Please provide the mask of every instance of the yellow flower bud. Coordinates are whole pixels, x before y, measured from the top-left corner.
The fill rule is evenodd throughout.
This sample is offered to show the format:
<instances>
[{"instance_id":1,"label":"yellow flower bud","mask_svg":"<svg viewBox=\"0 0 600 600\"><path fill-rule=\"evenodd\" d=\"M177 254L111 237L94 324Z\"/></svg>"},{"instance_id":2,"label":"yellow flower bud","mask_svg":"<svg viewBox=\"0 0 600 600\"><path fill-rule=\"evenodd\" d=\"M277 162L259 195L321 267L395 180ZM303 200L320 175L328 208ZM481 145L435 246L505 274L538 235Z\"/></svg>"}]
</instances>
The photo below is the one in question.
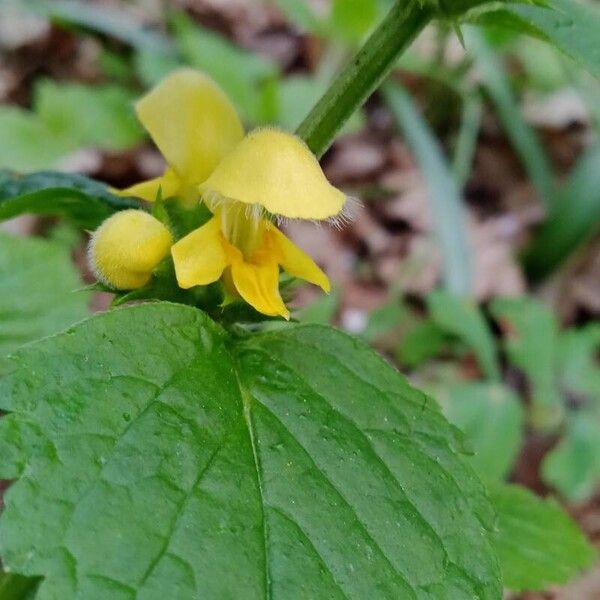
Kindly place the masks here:
<instances>
[{"instance_id":1,"label":"yellow flower bud","mask_svg":"<svg viewBox=\"0 0 600 600\"><path fill-rule=\"evenodd\" d=\"M146 212L139 210L126 210L117 213L106 220L94 233L89 246L89 263L98 280L116 289L129 290L142 287L150 280L152 272L156 267L168 254L173 243L173 239L167 228L155 218Z\"/></svg>"}]
</instances>

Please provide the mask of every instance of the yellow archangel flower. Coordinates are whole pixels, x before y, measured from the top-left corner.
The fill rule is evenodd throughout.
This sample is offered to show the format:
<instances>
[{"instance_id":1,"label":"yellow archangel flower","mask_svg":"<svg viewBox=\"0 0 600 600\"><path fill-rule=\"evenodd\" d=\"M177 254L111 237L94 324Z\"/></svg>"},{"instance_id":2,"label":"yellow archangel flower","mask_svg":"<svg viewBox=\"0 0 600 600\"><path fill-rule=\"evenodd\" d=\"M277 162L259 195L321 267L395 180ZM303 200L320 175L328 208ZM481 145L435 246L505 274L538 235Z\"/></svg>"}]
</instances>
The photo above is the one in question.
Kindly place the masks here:
<instances>
[{"instance_id":1,"label":"yellow archangel flower","mask_svg":"<svg viewBox=\"0 0 600 600\"><path fill-rule=\"evenodd\" d=\"M185 202L204 201L213 214L209 222L173 244L171 235L161 223L143 211L124 211L112 216L95 233L90 246L91 262L100 280L119 289L133 289L147 284L153 268L171 251L179 286L183 288L209 284L222 278L227 288L240 296L257 310L267 315L290 316L279 294L279 269L317 285L328 292L330 287L328 279L311 258L291 242L272 222L270 217L322 220L339 215L345 202L344 194L329 184L314 156L299 138L273 128L258 129L245 136L240 120L228 99L212 80L197 71L182 69L168 76L136 104L136 110L139 118L166 159L168 167L161 177L135 185L120 193L154 201L160 192L163 198L176 196Z\"/></svg>"}]
</instances>

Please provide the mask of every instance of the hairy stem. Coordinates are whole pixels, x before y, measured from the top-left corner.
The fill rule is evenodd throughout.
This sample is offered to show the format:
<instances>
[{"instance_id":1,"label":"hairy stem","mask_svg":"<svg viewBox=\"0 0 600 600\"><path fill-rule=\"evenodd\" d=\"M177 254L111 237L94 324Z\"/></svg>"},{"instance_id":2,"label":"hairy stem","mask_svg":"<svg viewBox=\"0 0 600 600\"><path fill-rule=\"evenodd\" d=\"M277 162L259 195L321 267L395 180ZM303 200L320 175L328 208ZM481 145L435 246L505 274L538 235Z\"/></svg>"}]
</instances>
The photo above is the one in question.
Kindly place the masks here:
<instances>
[{"instance_id":1,"label":"hairy stem","mask_svg":"<svg viewBox=\"0 0 600 600\"><path fill-rule=\"evenodd\" d=\"M392 69L401 54L435 15L435 10L427 3L422 4L415 0L397 0L390 11L354 58L343 70L325 94L298 128L297 133L307 144L313 153L319 157L328 149L340 129L354 112L366 101Z\"/></svg>"}]
</instances>

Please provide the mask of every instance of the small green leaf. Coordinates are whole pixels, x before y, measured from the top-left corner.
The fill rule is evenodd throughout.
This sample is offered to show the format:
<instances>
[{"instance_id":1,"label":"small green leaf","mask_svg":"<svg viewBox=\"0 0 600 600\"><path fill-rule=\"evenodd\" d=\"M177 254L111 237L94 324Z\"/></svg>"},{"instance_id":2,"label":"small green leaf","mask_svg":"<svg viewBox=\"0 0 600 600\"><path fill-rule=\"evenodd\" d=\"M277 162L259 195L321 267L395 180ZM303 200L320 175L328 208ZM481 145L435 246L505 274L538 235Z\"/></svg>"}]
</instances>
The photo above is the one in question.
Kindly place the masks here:
<instances>
[{"instance_id":1,"label":"small green leaf","mask_svg":"<svg viewBox=\"0 0 600 600\"><path fill-rule=\"evenodd\" d=\"M38 598L102 600L172 598L176 589L178 600L233 598L287 600L293 598L437 598L498 600L502 597L498 569L485 529L494 519L482 485L458 455L461 441L433 403L357 339L323 326L290 326L280 331L232 339L197 309L171 304L145 304L97 316L56 337L33 344L15 355L11 372L0 381L0 406L10 413L0 420L0 477L19 477L5 495L5 508L0 519L0 545L3 562L12 572L43 577Z\"/></svg>"},{"instance_id":2,"label":"small green leaf","mask_svg":"<svg viewBox=\"0 0 600 600\"><path fill-rule=\"evenodd\" d=\"M554 584L564 584L590 566L596 558L596 552L576 525L564 511L557 502L550 498L540 499L525 489L514 485L495 484L490 487L490 498L498 514L497 531L493 542L500 560L505 585L514 591L532 591L543 590Z\"/></svg>"},{"instance_id":3,"label":"small green leaf","mask_svg":"<svg viewBox=\"0 0 600 600\"><path fill-rule=\"evenodd\" d=\"M411 368L416 367L423 362L434 357L441 351L448 339L444 330L438 325L430 319L426 319L412 326L403 337L396 353L398 360L401 364Z\"/></svg>"},{"instance_id":4,"label":"small green leaf","mask_svg":"<svg viewBox=\"0 0 600 600\"><path fill-rule=\"evenodd\" d=\"M53 334L82 319L88 314L87 305L89 294L82 292L75 292L82 284L73 265L67 248L60 244L41 239L13 237L6 234L0 234L0 288L3 292L0 296L0 353L2 357L25 343Z\"/></svg>"},{"instance_id":5,"label":"small green leaf","mask_svg":"<svg viewBox=\"0 0 600 600\"><path fill-rule=\"evenodd\" d=\"M133 96L123 88L114 85L106 86L89 86L78 84L58 84L50 80L41 80L36 83L32 111L10 106L0 106L0 138L11 142L0 146L0 167L30 172L42 169L55 168L69 155L83 147L95 147L108 150L123 150L142 140L143 132L135 118L132 106Z\"/></svg>"},{"instance_id":6,"label":"small green leaf","mask_svg":"<svg viewBox=\"0 0 600 600\"><path fill-rule=\"evenodd\" d=\"M135 117L133 109L134 96L123 88L115 85L91 86L73 83L65 83L59 84L50 80L41 80L36 85L34 103L34 110L40 120L46 125L52 136L69 141L73 149L89 146L116 151L126 149L141 141L145 136Z\"/></svg>"},{"instance_id":7,"label":"small green leaf","mask_svg":"<svg viewBox=\"0 0 600 600\"><path fill-rule=\"evenodd\" d=\"M558 355L558 363L560 375L560 382L563 392L571 399L580 404L587 402L600 409L600 368L598 364L598 357L600 353L600 323L593 322L580 329L571 329L562 333L559 340Z\"/></svg>"},{"instance_id":8,"label":"small green leaf","mask_svg":"<svg viewBox=\"0 0 600 600\"><path fill-rule=\"evenodd\" d=\"M558 325L552 311L534 298L523 297L521 298L498 298L491 303L491 311L505 333L504 345L509 358L513 364L523 371L530 383L533 403L541 410L534 420L539 426L555 425L562 412L562 400L558 387L558 380L556 376L556 364L558 337Z\"/></svg>"},{"instance_id":9,"label":"small green leaf","mask_svg":"<svg viewBox=\"0 0 600 600\"><path fill-rule=\"evenodd\" d=\"M519 397L502 384L477 382L446 386L440 393L439 400L448 419L463 431L474 452L470 462L484 480L500 480L509 474L522 444L524 425L523 409Z\"/></svg>"},{"instance_id":10,"label":"small green leaf","mask_svg":"<svg viewBox=\"0 0 600 600\"><path fill-rule=\"evenodd\" d=\"M600 481L600 437L598 433L600 426L600 416L597 410L583 410L577 412L569 418L564 436L560 443L546 456L542 465L542 473L545 481L556 488L562 495L574 501L582 501L588 499L596 490Z\"/></svg>"},{"instance_id":11,"label":"small green leaf","mask_svg":"<svg viewBox=\"0 0 600 600\"><path fill-rule=\"evenodd\" d=\"M106 185L80 175L48 171L43 171L27 175L21 175L5 170L0 170L0 221L26 213L31 213L67 217L83 228L95 229L105 218L117 211L129 208L139 208L139 204L133 199L121 197L112 193Z\"/></svg>"},{"instance_id":12,"label":"small green leaf","mask_svg":"<svg viewBox=\"0 0 600 600\"><path fill-rule=\"evenodd\" d=\"M370 313L365 329L361 334L363 338L369 343L373 343L383 336L393 331L401 325L403 321L410 317L410 313L406 307L398 298L392 298L391 300Z\"/></svg>"},{"instance_id":13,"label":"small green leaf","mask_svg":"<svg viewBox=\"0 0 600 600\"><path fill-rule=\"evenodd\" d=\"M475 353L482 371L486 377L496 381L500 379L500 373L494 339L488 325L478 307L473 301L459 298L447 292L437 291L430 294L427 299L427 303L431 317L438 326L457 337L462 341Z\"/></svg>"},{"instance_id":14,"label":"small green leaf","mask_svg":"<svg viewBox=\"0 0 600 600\"><path fill-rule=\"evenodd\" d=\"M32 112L24 109L12 106L0 106L0 140L10 140L10 143L3 142L0 146L0 169L13 169L23 171L33 171L55 166L59 158L68 153L72 149L67 141L53 137L47 126Z\"/></svg>"}]
</instances>

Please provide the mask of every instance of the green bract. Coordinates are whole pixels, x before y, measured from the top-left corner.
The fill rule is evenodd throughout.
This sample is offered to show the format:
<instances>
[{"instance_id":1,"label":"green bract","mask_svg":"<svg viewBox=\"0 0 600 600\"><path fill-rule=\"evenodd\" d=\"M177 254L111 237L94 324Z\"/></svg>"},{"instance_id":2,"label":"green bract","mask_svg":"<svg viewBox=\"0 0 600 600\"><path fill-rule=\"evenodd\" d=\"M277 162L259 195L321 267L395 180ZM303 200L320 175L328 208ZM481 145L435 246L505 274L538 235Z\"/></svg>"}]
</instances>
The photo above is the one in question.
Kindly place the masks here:
<instances>
[{"instance_id":1,"label":"green bract","mask_svg":"<svg viewBox=\"0 0 600 600\"><path fill-rule=\"evenodd\" d=\"M6 505L0 521L0 545L4 563L12 571L44 578L36 599L223 598L501 598L498 567L485 530L493 525L493 515L480 483L459 456L460 441L429 398L409 386L403 378L363 344L335 330L318 326L301 326L239 339L232 338L197 309L164 303L122 309L90 319L64 333L20 350L12 360L12 371L0 383L1 408L9 412L0 422L0 476L18 479L6 494Z\"/></svg>"}]
</instances>

